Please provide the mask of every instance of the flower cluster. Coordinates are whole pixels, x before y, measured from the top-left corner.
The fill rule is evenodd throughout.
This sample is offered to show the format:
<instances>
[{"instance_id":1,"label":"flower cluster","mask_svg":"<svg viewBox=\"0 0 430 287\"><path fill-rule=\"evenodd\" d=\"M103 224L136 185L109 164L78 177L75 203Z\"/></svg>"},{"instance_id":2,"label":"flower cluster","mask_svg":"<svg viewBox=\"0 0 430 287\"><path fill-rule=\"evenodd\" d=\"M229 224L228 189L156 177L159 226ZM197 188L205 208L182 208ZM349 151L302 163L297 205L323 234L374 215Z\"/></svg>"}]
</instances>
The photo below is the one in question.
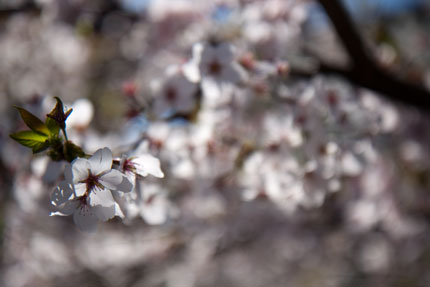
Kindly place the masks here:
<instances>
[{"instance_id":1,"label":"flower cluster","mask_svg":"<svg viewBox=\"0 0 430 287\"><path fill-rule=\"evenodd\" d=\"M131 158L122 157L119 169L112 169L113 161L112 153L109 148L98 149L89 159L81 158L75 159L72 163L67 165L65 172L65 180L61 182L51 195L51 201L58 211L50 215L73 215L73 219L78 228L85 231L91 231L95 230L98 221L107 221L115 216L124 217L122 210L114 198L114 194L122 197L125 194L132 192L134 188L136 175L146 176L151 173L159 177L163 177L158 160L148 155L144 155Z\"/></svg>"},{"instance_id":2,"label":"flower cluster","mask_svg":"<svg viewBox=\"0 0 430 287\"><path fill-rule=\"evenodd\" d=\"M60 182L51 195L51 202L56 210L50 214L63 216L72 215L75 224L81 231L95 231L99 221L104 222L116 216L125 217L122 209L127 209L127 205L121 199L121 207L115 198L125 198L127 194L135 192L136 176L144 177L151 174L157 177L163 177L164 175L160 168L160 163L158 159L148 154L134 154L131 158L124 155L119 159L114 159L111 150L106 147L98 150L91 156L85 154L81 148L69 140L66 131L66 121L72 113L73 108L65 110L62 102L58 97L56 107L47 115L45 123L25 109L18 108L24 121L31 130L11 134L12 138L25 146L32 148L34 154L47 150L50 157L55 162L61 162L56 166L58 170L64 169L64 180ZM78 111L82 109L88 118L88 109L86 104L83 108L79 106ZM54 173L58 178L60 173L51 171L51 177ZM56 181L55 176L47 181ZM63 138L59 133L60 128L63 133ZM78 122L82 122L82 117ZM129 200L128 204L133 204Z\"/></svg>"}]
</instances>

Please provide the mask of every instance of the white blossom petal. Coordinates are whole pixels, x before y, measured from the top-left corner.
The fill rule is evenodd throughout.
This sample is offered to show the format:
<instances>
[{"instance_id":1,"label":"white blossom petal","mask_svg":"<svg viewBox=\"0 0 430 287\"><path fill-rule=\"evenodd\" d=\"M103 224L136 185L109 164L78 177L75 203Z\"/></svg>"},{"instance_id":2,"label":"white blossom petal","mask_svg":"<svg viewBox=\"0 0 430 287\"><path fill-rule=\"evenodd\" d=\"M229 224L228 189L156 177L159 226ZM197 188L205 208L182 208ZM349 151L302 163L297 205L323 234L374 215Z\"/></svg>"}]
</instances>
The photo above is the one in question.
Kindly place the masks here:
<instances>
[{"instance_id":1,"label":"white blossom petal","mask_svg":"<svg viewBox=\"0 0 430 287\"><path fill-rule=\"evenodd\" d=\"M92 207L92 209L95 215L99 220L104 222L112 218L116 215L116 211L115 204L114 205L108 206L103 206L99 205Z\"/></svg>"},{"instance_id":2,"label":"white blossom petal","mask_svg":"<svg viewBox=\"0 0 430 287\"><path fill-rule=\"evenodd\" d=\"M113 191L112 194L116 202L116 206L115 215L124 218L130 219L136 217L140 211L140 208L137 207L136 194L135 190L131 191L133 192L127 193Z\"/></svg>"},{"instance_id":3,"label":"white blossom petal","mask_svg":"<svg viewBox=\"0 0 430 287\"><path fill-rule=\"evenodd\" d=\"M70 200L72 201L67 201L67 202L58 207L57 208L59 212L66 216L71 215L74 213L79 206L80 203L79 202L75 200Z\"/></svg>"},{"instance_id":4,"label":"white blossom petal","mask_svg":"<svg viewBox=\"0 0 430 287\"><path fill-rule=\"evenodd\" d=\"M59 183L59 184L54 190L51 194L51 203L56 206L58 206L68 201L73 194L73 190L71 184L66 181L63 181Z\"/></svg>"},{"instance_id":5,"label":"white blossom petal","mask_svg":"<svg viewBox=\"0 0 430 287\"><path fill-rule=\"evenodd\" d=\"M125 216L123 212L118 203L115 203L115 212L114 216L117 216L121 218L125 218Z\"/></svg>"},{"instance_id":6,"label":"white blossom petal","mask_svg":"<svg viewBox=\"0 0 430 287\"><path fill-rule=\"evenodd\" d=\"M159 197L158 195L154 195L155 199L149 204L145 204L145 205L141 210L141 217L150 225L157 225L165 223L167 220L167 207L168 209L167 203L164 199Z\"/></svg>"},{"instance_id":7,"label":"white blossom petal","mask_svg":"<svg viewBox=\"0 0 430 287\"><path fill-rule=\"evenodd\" d=\"M51 201L52 205L54 205L58 212L51 213L51 215L71 215L76 210L78 203L77 201L73 200L73 192L72 185L66 181L62 181L59 185L53 192L51 195Z\"/></svg>"},{"instance_id":8,"label":"white blossom petal","mask_svg":"<svg viewBox=\"0 0 430 287\"><path fill-rule=\"evenodd\" d=\"M92 192L89 196L90 205L96 217L101 221L106 221L114 217L116 213L116 203L110 191L106 189L100 190L96 192Z\"/></svg>"},{"instance_id":9,"label":"white blossom petal","mask_svg":"<svg viewBox=\"0 0 430 287\"><path fill-rule=\"evenodd\" d=\"M133 172L125 172L124 174L127 178L129 182L133 185L133 186L132 190L133 189L136 183L136 174Z\"/></svg>"},{"instance_id":10,"label":"white blossom petal","mask_svg":"<svg viewBox=\"0 0 430 287\"><path fill-rule=\"evenodd\" d=\"M90 206L84 205L86 206L82 206L75 211L73 215L73 219L76 226L82 231L89 232L93 232L95 231L97 227L98 219Z\"/></svg>"},{"instance_id":11,"label":"white blossom petal","mask_svg":"<svg viewBox=\"0 0 430 287\"><path fill-rule=\"evenodd\" d=\"M222 70L220 78L223 79L227 80L227 78L229 82L236 83L240 81L241 80L241 76L238 69L234 69L237 67L231 66L227 66Z\"/></svg>"},{"instance_id":12,"label":"white blossom petal","mask_svg":"<svg viewBox=\"0 0 430 287\"><path fill-rule=\"evenodd\" d=\"M55 212L50 212L49 216L67 216L71 214L65 214L61 212L57 211Z\"/></svg>"},{"instance_id":13,"label":"white blossom petal","mask_svg":"<svg viewBox=\"0 0 430 287\"><path fill-rule=\"evenodd\" d=\"M87 187L86 183L79 183L75 184L75 193L76 197L78 197L82 196L86 193L87 189Z\"/></svg>"},{"instance_id":14,"label":"white blossom petal","mask_svg":"<svg viewBox=\"0 0 430 287\"><path fill-rule=\"evenodd\" d=\"M234 53L233 48L230 44L226 43L223 43L216 47L216 55L220 62L227 65L231 63L234 59Z\"/></svg>"},{"instance_id":15,"label":"white blossom petal","mask_svg":"<svg viewBox=\"0 0 430 287\"><path fill-rule=\"evenodd\" d=\"M106 171L110 170L112 166L112 162L113 158L112 153L109 148L105 147L105 148L97 150L95 154L91 157L88 160L90 164L92 174L97 175L105 171Z\"/></svg>"},{"instance_id":16,"label":"white blossom petal","mask_svg":"<svg viewBox=\"0 0 430 287\"><path fill-rule=\"evenodd\" d=\"M164 173L162 171L160 167L160 161L156 158L149 154L143 154L133 159L132 161L135 165L137 173L142 176L146 176L150 174L156 177L162 178L164 177Z\"/></svg>"},{"instance_id":17,"label":"white blossom petal","mask_svg":"<svg viewBox=\"0 0 430 287\"><path fill-rule=\"evenodd\" d=\"M133 183L129 181L129 180L124 174L117 170L110 170L109 172L100 177L99 182L104 186L109 189L117 191L128 192L130 192L133 188Z\"/></svg>"},{"instance_id":18,"label":"white blossom petal","mask_svg":"<svg viewBox=\"0 0 430 287\"><path fill-rule=\"evenodd\" d=\"M67 119L67 126L70 127L87 127L91 121L93 117L94 113L94 109L93 105L89 100L85 98L82 98L75 101L72 106L73 110L73 111Z\"/></svg>"},{"instance_id":19,"label":"white blossom petal","mask_svg":"<svg viewBox=\"0 0 430 287\"><path fill-rule=\"evenodd\" d=\"M102 206L107 207L113 206L115 203L111 191L110 191L106 189L102 189L104 190L99 190L91 192L89 196L89 205L93 207L98 205Z\"/></svg>"},{"instance_id":20,"label":"white blossom petal","mask_svg":"<svg viewBox=\"0 0 430 287\"><path fill-rule=\"evenodd\" d=\"M348 152L343 155L343 156L341 160L341 164L343 173L344 174L348 176L358 176L362 171L362 165L355 155L349 152Z\"/></svg>"},{"instance_id":21,"label":"white blossom petal","mask_svg":"<svg viewBox=\"0 0 430 287\"><path fill-rule=\"evenodd\" d=\"M83 158L77 158L72 162L73 182L76 183L85 180L88 176L89 171L91 168L90 164L88 160Z\"/></svg>"}]
</instances>

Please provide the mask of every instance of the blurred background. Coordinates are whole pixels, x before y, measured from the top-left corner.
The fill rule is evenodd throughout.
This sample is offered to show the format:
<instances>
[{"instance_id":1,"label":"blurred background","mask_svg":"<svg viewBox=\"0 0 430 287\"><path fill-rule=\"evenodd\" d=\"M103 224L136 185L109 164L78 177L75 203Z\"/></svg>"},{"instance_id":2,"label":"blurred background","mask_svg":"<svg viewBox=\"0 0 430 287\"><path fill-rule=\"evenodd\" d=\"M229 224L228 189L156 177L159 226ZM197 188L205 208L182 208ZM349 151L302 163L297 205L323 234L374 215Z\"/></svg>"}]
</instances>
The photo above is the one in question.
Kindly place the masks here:
<instances>
[{"instance_id":1,"label":"blurred background","mask_svg":"<svg viewBox=\"0 0 430 287\"><path fill-rule=\"evenodd\" d=\"M320 60L338 65L348 65L348 57L322 8L315 1L285 0L224 0L204 1L182 0L52 0L18 1L0 0L0 286L11 287L87 286L174 287L200 286L251 287L365 286L430 287L430 113L400 104L334 76L314 73L314 66ZM90 153L104 146L110 147L117 156L146 142L148 152L159 158L166 177L162 179L147 177L138 183L144 194L157 194L141 202L139 215L123 221L117 218L99 225L97 233L88 234L78 231L70 217L51 217L50 193L54 188L59 174L44 155L35 155L9 138L9 134L26 128L14 106L24 107L42 118L55 104L53 97L60 97L73 111L68 127L71 139ZM383 67L404 80L430 88L430 2L423 0L343 0L345 5L371 51ZM240 83L221 78L218 87L205 86L202 71L199 80L187 80L191 90L172 80L170 70L178 69L180 77L196 57L196 43L227 43L234 47L235 62L244 76ZM190 93L195 101L188 110L176 107L165 88L173 86L180 93ZM295 75L296 69L311 71L306 77ZM304 192L296 193L291 186L300 186Z\"/></svg>"}]
</instances>

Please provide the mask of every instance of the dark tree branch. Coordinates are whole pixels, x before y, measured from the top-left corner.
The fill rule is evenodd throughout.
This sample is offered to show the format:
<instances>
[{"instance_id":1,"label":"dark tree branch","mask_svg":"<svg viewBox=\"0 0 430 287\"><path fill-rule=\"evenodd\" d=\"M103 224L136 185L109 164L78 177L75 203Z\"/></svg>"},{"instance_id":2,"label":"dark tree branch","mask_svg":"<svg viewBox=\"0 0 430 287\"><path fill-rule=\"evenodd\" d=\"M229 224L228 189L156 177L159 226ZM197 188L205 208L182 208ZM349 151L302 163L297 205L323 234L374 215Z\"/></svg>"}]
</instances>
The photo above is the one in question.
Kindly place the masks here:
<instances>
[{"instance_id":1,"label":"dark tree branch","mask_svg":"<svg viewBox=\"0 0 430 287\"><path fill-rule=\"evenodd\" d=\"M353 23L351 19L344 8L341 3L336 0L319 0L320 4L322 5L331 21L348 54L351 58L353 65L358 66L374 66L374 60L360 37L359 33Z\"/></svg>"},{"instance_id":2,"label":"dark tree branch","mask_svg":"<svg viewBox=\"0 0 430 287\"><path fill-rule=\"evenodd\" d=\"M351 60L351 67L347 69L338 68L322 63L319 68L318 72L328 74L335 74L343 76L351 82L382 94L388 98L394 100L413 106L425 111L430 111L430 92L423 87L405 81L388 72L379 66L377 62L366 47L351 19L342 5L339 0L318 0L323 7L331 21Z\"/></svg>"},{"instance_id":3,"label":"dark tree branch","mask_svg":"<svg viewBox=\"0 0 430 287\"><path fill-rule=\"evenodd\" d=\"M0 19L6 18L15 14L19 13L28 12L32 13L30 12L40 13L41 9L34 1L27 1L16 7L8 8L0 8Z\"/></svg>"}]
</instances>

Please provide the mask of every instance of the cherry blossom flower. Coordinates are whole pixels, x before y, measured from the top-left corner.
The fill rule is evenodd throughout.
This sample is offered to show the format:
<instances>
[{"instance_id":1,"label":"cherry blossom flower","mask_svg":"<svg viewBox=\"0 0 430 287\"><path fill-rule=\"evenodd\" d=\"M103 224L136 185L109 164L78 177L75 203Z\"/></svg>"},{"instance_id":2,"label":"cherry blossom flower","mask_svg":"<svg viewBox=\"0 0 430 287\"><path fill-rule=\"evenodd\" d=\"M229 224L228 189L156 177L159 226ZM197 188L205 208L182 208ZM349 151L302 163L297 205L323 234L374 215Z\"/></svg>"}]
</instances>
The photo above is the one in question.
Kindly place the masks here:
<instances>
[{"instance_id":1,"label":"cherry blossom flower","mask_svg":"<svg viewBox=\"0 0 430 287\"><path fill-rule=\"evenodd\" d=\"M104 148L96 151L94 155L88 159L78 158L72 162L72 173L66 171L66 179L74 184L75 188L75 192L77 196L90 195L98 193L99 190L110 190L114 191L127 192L131 191L133 185L127 178L126 176L119 171L111 168L113 159L112 153L109 148Z\"/></svg>"},{"instance_id":2,"label":"cherry blossom flower","mask_svg":"<svg viewBox=\"0 0 430 287\"><path fill-rule=\"evenodd\" d=\"M154 109L157 114L163 115L163 113L172 111L182 113L188 113L192 111L196 104L196 100L197 84L192 83L180 70L176 69L172 72L170 72L160 88L155 99L155 104Z\"/></svg>"},{"instance_id":3,"label":"cherry blossom flower","mask_svg":"<svg viewBox=\"0 0 430 287\"><path fill-rule=\"evenodd\" d=\"M237 83L245 78L245 72L236 60L233 47L226 43L220 43L222 44L210 45L195 44L198 46L201 45L203 48L194 48L193 51L193 60L198 64L200 75L202 80L209 79L219 83L227 82L230 83Z\"/></svg>"},{"instance_id":4,"label":"cherry blossom flower","mask_svg":"<svg viewBox=\"0 0 430 287\"><path fill-rule=\"evenodd\" d=\"M51 216L59 215L64 216L73 215L73 221L80 230L88 232L92 232L96 230L98 221L106 221L115 216L124 217L117 203L113 199L111 192L105 190L97 193L97 197L94 192L92 197L86 195L78 197L76 194L73 184L63 180L57 187L51 195L51 202L58 211L51 213Z\"/></svg>"},{"instance_id":5,"label":"cherry blossom flower","mask_svg":"<svg viewBox=\"0 0 430 287\"><path fill-rule=\"evenodd\" d=\"M116 215L122 216L122 213L112 195L112 191L119 192L130 192L133 186L126 176L119 171L112 168L112 153L108 148L99 149L90 159L78 158L73 161L71 165L67 165L65 172L65 181L61 182L51 196L51 202L59 210L51 215L73 215L74 221L78 228L84 231L94 231L98 221L106 221Z\"/></svg>"},{"instance_id":6,"label":"cherry blossom flower","mask_svg":"<svg viewBox=\"0 0 430 287\"><path fill-rule=\"evenodd\" d=\"M143 196L139 203L140 207L140 215L148 224L153 225L157 225L165 223L168 219L168 218L173 216L176 211L170 202L167 197L167 193L158 186L154 184L146 185L143 190Z\"/></svg>"},{"instance_id":7,"label":"cherry blossom flower","mask_svg":"<svg viewBox=\"0 0 430 287\"><path fill-rule=\"evenodd\" d=\"M130 182L132 182L134 186L132 192L128 193L113 191L113 195L127 219L131 219L135 217L140 213L144 212L146 214L147 211L142 211L145 200L141 193L137 179L137 175L144 177L151 175L160 178L165 177L160 167L160 162L158 159L146 152L148 143L144 142L130 155L123 155L120 160L119 169L123 172Z\"/></svg>"},{"instance_id":8,"label":"cherry blossom flower","mask_svg":"<svg viewBox=\"0 0 430 287\"><path fill-rule=\"evenodd\" d=\"M198 43L193 46L193 57L183 67L184 75L192 82L200 81L203 96L203 101L202 105L216 106L229 102L237 91L237 84L245 82L247 78L247 73L237 60L233 46L227 43L207 44Z\"/></svg>"},{"instance_id":9,"label":"cherry blossom flower","mask_svg":"<svg viewBox=\"0 0 430 287\"><path fill-rule=\"evenodd\" d=\"M123 155L120 161L120 168L122 172L126 175L130 182L134 183L137 175L145 177L150 174L151 175L159 178L163 178L164 174L160 167L160 162L158 159L147 153L135 153L135 155L128 157L125 155Z\"/></svg>"},{"instance_id":10,"label":"cherry blossom flower","mask_svg":"<svg viewBox=\"0 0 430 287\"><path fill-rule=\"evenodd\" d=\"M291 116L282 116L272 114L268 114L264 119L264 141L267 146L274 145L279 145L285 143L289 146L296 147L301 145L303 141L302 131L295 125Z\"/></svg>"},{"instance_id":11,"label":"cherry blossom flower","mask_svg":"<svg viewBox=\"0 0 430 287\"><path fill-rule=\"evenodd\" d=\"M147 183L143 184L142 181L137 181L135 189L131 193L123 194L122 196L115 192L113 194L120 207L125 217L123 220L126 222L137 217L141 217L148 225L157 225L165 223L170 218L176 217L178 215L178 211L168 198L167 193L160 185L153 183Z\"/></svg>"}]
</instances>

